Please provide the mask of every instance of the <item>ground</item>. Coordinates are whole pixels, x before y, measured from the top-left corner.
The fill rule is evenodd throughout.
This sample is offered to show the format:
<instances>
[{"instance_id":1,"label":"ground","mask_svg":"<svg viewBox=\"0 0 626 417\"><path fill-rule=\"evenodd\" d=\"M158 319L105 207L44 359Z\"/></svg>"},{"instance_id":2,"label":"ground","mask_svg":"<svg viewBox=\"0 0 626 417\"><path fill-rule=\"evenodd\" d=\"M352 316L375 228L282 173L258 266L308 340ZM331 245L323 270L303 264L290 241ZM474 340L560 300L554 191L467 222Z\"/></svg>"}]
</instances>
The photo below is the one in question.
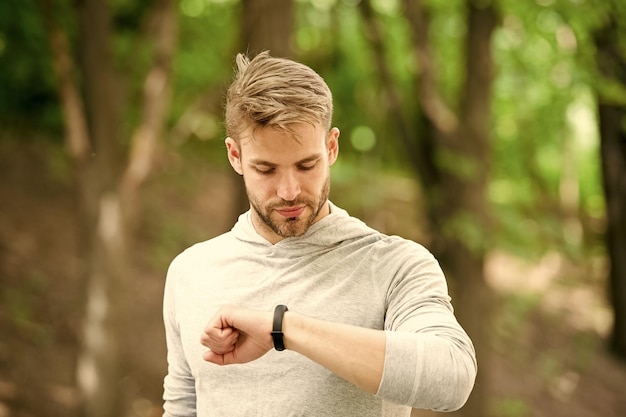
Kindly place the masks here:
<instances>
[{"instance_id":1,"label":"ground","mask_svg":"<svg viewBox=\"0 0 626 417\"><path fill-rule=\"evenodd\" d=\"M35 143L18 144L3 141L0 145L0 359L0 417L29 417L78 416L79 395L75 387L75 371L81 336L85 286L77 272L81 263L79 233L70 170L58 146ZM602 266L589 268L586 263L572 263L555 252L533 261L521 260L507 253L494 251L489 256L486 276L498 299L498 313L493 322L490 364L482 364L488 375L481 383L487 383L491 415L506 417L620 417L626 414L626 366L606 352L606 339L610 325L610 312L603 293ZM128 319L128 373L120 382L129 400L128 417L151 417L161 415L162 379L166 369L164 338L161 322L161 301L165 270L172 257L189 244L227 230L232 223L233 198L229 192L236 178L217 167L196 168L191 175L188 164L174 158L166 160L161 170L145 187L142 225L134 252L136 256L134 279L130 286L135 301ZM415 186L407 179L385 179L386 187L354 212L378 227L419 240L419 226L406 227L407 217L396 214L415 206ZM427 416L434 413L419 411L414 415ZM340 201L343 196L339 190L333 198Z\"/></svg>"}]
</instances>

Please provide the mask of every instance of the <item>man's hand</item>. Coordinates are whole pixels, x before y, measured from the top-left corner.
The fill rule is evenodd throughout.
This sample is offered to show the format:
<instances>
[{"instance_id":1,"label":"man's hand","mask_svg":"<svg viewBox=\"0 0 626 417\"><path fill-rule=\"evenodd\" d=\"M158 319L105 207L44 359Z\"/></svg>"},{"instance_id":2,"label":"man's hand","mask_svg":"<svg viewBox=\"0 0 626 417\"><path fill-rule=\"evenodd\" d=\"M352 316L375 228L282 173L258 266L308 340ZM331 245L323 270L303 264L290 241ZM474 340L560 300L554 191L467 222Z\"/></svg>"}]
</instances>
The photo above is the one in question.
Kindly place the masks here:
<instances>
[{"instance_id":1,"label":"man's hand","mask_svg":"<svg viewBox=\"0 0 626 417\"><path fill-rule=\"evenodd\" d=\"M220 365L224 365L249 362L258 359L274 347L271 335L273 313L250 310L232 307L223 307L207 324L201 337L201 343L210 349L202 357L207 361Z\"/></svg>"}]
</instances>

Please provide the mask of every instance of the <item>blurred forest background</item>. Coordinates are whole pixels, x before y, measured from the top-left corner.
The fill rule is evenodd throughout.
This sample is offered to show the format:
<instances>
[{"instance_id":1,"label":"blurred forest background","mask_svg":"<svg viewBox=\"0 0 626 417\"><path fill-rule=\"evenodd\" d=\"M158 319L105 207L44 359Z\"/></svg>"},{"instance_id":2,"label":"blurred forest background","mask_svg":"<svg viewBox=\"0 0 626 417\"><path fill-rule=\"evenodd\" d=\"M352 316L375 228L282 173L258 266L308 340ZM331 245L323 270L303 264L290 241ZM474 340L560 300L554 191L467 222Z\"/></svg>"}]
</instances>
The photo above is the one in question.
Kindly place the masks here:
<instances>
[{"instance_id":1,"label":"blurred forest background","mask_svg":"<svg viewBox=\"0 0 626 417\"><path fill-rule=\"evenodd\" d=\"M457 315L476 343L480 372L471 400L456 415L518 417L619 417L626 411L626 1L613 0L1 0L0 11L0 417L36 416L149 417L161 415L162 379L166 371L161 301L166 269L172 258L187 246L227 231L247 205L242 185L227 163L222 122L223 95L231 79L236 52L270 50L273 55L292 57L313 67L326 79L335 95L335 124L342 130L340 159L333 169L332 200L379 230L413 239L435 252L448 278Z\"/></svg>"}]
</instances>

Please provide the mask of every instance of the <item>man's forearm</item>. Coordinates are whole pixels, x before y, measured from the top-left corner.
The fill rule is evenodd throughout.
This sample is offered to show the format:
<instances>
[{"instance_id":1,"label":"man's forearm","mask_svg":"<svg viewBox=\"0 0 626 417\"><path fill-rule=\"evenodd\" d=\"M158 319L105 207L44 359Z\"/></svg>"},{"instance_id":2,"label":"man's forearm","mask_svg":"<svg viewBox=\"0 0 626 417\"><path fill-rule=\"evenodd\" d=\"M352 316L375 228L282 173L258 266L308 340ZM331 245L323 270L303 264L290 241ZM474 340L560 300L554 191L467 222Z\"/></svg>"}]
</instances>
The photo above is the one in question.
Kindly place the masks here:
<instances>
[{"instance_id":1,"label":"man's forearm","mask_svg":"<svg viewBox=\"0 0 626 417\"><path fill-rule=\"evenodd\" d=\"M284 316L282 327L285 347L302 355L318 363L340 377L373 394L377 393L383 373L386 345L386 337L385 332L311 318L289 311ZM251 310L234 307L225 307L209 321L201 338L201 343L210 349L204 353L204 360L222 365L252 361L260 357L272 348L273 344L270 332L272 323L272 313Z\"/></svg>"},{"instance_id":2,"label":"man's forearm","mask_svg":"<svg viewBox=\"0 0 626 417\"><path fill-rule=\"evenodd\" d=\"M330 371L372 394L376 394L378 390L382 376L384 364L386 344L385 332L338 323L324 321L303 316L289 310L284 316L283 325L284 340L286 348L301 354L325 367Z\"/></svg>"}]
</instances>

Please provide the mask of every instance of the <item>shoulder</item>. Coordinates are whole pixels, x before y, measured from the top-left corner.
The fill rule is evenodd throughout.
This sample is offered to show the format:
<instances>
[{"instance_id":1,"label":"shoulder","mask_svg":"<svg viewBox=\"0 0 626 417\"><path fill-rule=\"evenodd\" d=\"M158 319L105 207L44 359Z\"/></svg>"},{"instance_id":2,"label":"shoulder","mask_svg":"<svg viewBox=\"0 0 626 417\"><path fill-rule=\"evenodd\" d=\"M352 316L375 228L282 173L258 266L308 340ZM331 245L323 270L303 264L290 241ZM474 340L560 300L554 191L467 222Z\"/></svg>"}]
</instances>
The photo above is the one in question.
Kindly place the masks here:
<instances>
[{"instance_id":1,"label":"shoulder","mask_svg":"<svg viewBox=\"0 0 626 417\"><path fill-rule=\"evenodd\" d=\"M236 242L232 232L230 231L223 234L201 242L196 243L182 251L172 261L170 265L170 271L175 270L183 270L189 268L196 268L198 264L203 263L217 255L222 256L232 251L233 246Z\"/></svg>"},{"instance_id":2,"label":"shoulder","mask_svg":"<svg viewBox=\"0 0 626 417\"><path fill-rule=\"evenodd\" d=\"M423 245L412 240L395 235L386 235L379 232L376 244L378 250L387 255L402 257L408 256L409 257L421 259L434 259L433 254Z\"/></svg>"},{"instance_id":3,"label":"shoulder","mask_svg":"<svg viewBox=\"0 0 626 417\"><path fill-rule=\"evenodd\" d=\"M433 254L424 246L414 241L398 236L392 236L381 234L374 244L377 269L382 270L401 275L430 274L443 275L439 263Z\"/></svg>"},{"instance_id":4,"label":"shoulder","mask_svg":"<svg viewBox=\"0 0 626 417\"><path fill-rule=\"evenodd\" d=\"M355 217L350 216L344 212L334 218L334 224L338 231L337 235L341 237L344 242L353 242L361 247L366 247L374 257L376 262L380 264L399 263L409 262L414 263L431 262L438 263L433 255L425 246L412 240L396 235L388 235L369 226L361 220Z\"/></svg>"},{"instance_id":5,"label":"shoulder","mask_svg":"<svg viewBox=\"0 0 626 417\"><path fill-rule=\"evenodd\" d=\"M332 219L332 224L336 229L340 231L339 235L345 240L365 241L367 245L374 249L387 254L391 253L398 256L407 255L428 258L432 258L432 254L422 245L414 241L395 235L388 235L367 225L364 221L356 217L352 216L346 211L332 204L332 215L327 218Z\"/></svg>"},{"instance_id":6,"label":"shoulder","mask_svg":"<svg viewBox=\"0 0 626 417\"><path fill-rule=\"evenodd\" d=\"M421 244L409 239L400 236L394 235L388 235L381 233L379 233L380 238L378 243L381 248L401 250L412 251L410 252L418 253L422 255L427 256L431 255L429 250Z\"/></svg>"}]
</instances>

